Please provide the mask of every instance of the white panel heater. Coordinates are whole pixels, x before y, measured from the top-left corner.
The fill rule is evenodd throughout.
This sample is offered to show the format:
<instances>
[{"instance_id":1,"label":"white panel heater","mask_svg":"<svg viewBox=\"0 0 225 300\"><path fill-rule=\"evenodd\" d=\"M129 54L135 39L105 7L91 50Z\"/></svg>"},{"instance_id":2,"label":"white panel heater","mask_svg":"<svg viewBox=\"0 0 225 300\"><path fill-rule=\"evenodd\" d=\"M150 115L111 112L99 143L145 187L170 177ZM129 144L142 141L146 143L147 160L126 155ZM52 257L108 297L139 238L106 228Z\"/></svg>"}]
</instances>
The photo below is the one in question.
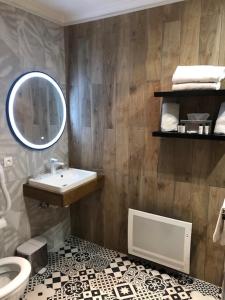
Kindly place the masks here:
<instances>
[{"instance_id":1,"label":"white panel heater","mask_svg":"<svg viewBox=\"0 0 225 300\"><path fill-rule=\"evenodd\" d=\"M131 254L160 264L189 274L190 268L190 252L191 238L192 224L190 223L144 212L131 209L129 209L128 226L128 252Z\"/></svg>"}]
</instances>

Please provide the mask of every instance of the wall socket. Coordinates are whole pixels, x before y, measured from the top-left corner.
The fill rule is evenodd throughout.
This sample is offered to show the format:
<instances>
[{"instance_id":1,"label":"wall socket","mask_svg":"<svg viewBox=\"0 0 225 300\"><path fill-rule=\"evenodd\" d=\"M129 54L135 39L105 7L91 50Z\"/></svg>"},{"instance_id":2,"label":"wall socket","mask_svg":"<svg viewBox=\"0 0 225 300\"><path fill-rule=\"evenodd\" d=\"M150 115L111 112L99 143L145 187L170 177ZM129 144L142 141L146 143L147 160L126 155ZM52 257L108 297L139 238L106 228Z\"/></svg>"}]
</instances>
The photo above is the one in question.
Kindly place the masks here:
<instances>
[{"instance_id":1,"label":"wall socket","mask_svg":"<svg viewBox=\"0 0 225 300\"><path fill-rule=\"evenodd\" d=\"M13 165L13 157L9 156L10 157L4 157L3 161L4 165L4 167L12 167Z\"/></svg>"}]
</instances>

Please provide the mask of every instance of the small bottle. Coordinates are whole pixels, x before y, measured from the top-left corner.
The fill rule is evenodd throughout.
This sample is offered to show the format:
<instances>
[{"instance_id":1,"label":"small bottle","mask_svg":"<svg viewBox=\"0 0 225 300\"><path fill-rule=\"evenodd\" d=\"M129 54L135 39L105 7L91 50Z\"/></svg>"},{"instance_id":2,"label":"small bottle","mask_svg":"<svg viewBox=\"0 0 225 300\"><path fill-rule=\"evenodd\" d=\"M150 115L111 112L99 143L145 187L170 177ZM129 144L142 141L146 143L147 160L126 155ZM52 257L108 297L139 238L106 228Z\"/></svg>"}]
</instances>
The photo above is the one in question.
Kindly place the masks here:
<instances>
[{"instance_id":1,"label":"small bottle","mask_svg":"<svg viewBox=\"0 0 225 300\"><path fill-rule=\"evenodd\" d=\"M186 129L185 124L181 124L181 133L185 133Z\"/></svg>"},{"instance_id":2,"label":"small bottle","mask_svg":"<svg viewBox=\"0 0 225 300\"><path fill-rule=\"evenodd\" d=\"M204 128L202 124L200 124L198 128L198 134L203 134L203 128Z\"/></svg>"},{"instance_id":3,"label":"small bottle","mask_svg":"<svg viewBox=\"0 0 225 300\"><path fill-rule=\"evenodd\" d=\"M210 132L210 126L209 125L205 125L204 128L204 132L207 136Z\"/></svg>"},{"instance_id":4,"label":"small bottle","mask_svg":"<svg viewBox=\"0 0 225 300\"><path fill-rule=\"evenodd\" d=\"M182 125L179 123L177 127L178 134L179 133L183 132L182 131Z\"/></svg>"}]
</instances>

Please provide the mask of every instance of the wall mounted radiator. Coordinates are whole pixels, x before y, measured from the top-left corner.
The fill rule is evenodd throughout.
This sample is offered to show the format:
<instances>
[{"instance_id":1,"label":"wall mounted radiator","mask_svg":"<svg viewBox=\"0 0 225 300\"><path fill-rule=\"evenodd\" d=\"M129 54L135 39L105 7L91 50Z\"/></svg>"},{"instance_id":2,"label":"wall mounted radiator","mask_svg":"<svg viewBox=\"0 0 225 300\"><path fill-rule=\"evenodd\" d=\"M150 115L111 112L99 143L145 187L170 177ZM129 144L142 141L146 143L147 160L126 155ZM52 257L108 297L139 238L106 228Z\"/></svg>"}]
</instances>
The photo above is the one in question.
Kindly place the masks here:
<instances>
[{"instance_id":1,"label":"wall mounted radiator","mask_svg":"<svg viewBox=\"0 0 225 300\"><path fill-rule=\"evenodd\" d=\"M190 252L191 238L192 224L190 223L177 220L165 217L131 209L129 209L128 226L128 252L133 255L152 261L157 263L183 272L189 274L190 268Z\"/></svg>"}]
</instances>

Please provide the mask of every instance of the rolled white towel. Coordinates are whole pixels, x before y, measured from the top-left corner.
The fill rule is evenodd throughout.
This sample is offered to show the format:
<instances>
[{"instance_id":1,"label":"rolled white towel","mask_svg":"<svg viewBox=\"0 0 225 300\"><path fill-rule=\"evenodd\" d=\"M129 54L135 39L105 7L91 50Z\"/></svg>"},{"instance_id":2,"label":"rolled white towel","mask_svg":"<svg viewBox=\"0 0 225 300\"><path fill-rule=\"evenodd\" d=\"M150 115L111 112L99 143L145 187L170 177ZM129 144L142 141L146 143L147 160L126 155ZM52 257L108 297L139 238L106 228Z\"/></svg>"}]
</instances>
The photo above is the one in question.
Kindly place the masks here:
<instances>
[{"instance_id":1,"label":"rolled white towel","mask_svg":"<svg viewBox=\"0 0 225 300\"><path fill-rule=\"evenodd\" d=\"M219 134L225 134L225 102L223 102L220 107L220 108L217 120L216 119L216 124L214 129L214 133Z\"/></svg>"},{"instance_id":2,"label":"rolled white towel","mask_svg":"<svg viewBox=\"0 0 225 300\"><path fill-rule=\"evenodd\" d=\"M217 90L224 89L225 87L225 80L222 80L222 81L215 83L187 83L173 84L172 86L172 90L176 91L189 90Z\"/></svg>"},{"instance_id":3,"label":"rolled white towel","mask_svg":"<svg viewBox=\"0 0 225 300\"><path fill-rule=\"evenodd\" d=\"M179 104L175 103L163 103L162 108L161 128L161 130L166 132L173 131L177 131L177 128L179 120Z\"/></svg>"},{"instance_id":4,"label":"rolled white towel","mask_svg":"<svg viewBox=\"0 0 225 300\"><path fill-rule=\"evenodd\" d=\"M217 83L218 82L225 78L225 66L200 65L194 65L192 66L178 66L174 72L172 80L173 84L185 83L200 82L207 82L205 83L213 82Z\"/></svg>"}]
</instances>

